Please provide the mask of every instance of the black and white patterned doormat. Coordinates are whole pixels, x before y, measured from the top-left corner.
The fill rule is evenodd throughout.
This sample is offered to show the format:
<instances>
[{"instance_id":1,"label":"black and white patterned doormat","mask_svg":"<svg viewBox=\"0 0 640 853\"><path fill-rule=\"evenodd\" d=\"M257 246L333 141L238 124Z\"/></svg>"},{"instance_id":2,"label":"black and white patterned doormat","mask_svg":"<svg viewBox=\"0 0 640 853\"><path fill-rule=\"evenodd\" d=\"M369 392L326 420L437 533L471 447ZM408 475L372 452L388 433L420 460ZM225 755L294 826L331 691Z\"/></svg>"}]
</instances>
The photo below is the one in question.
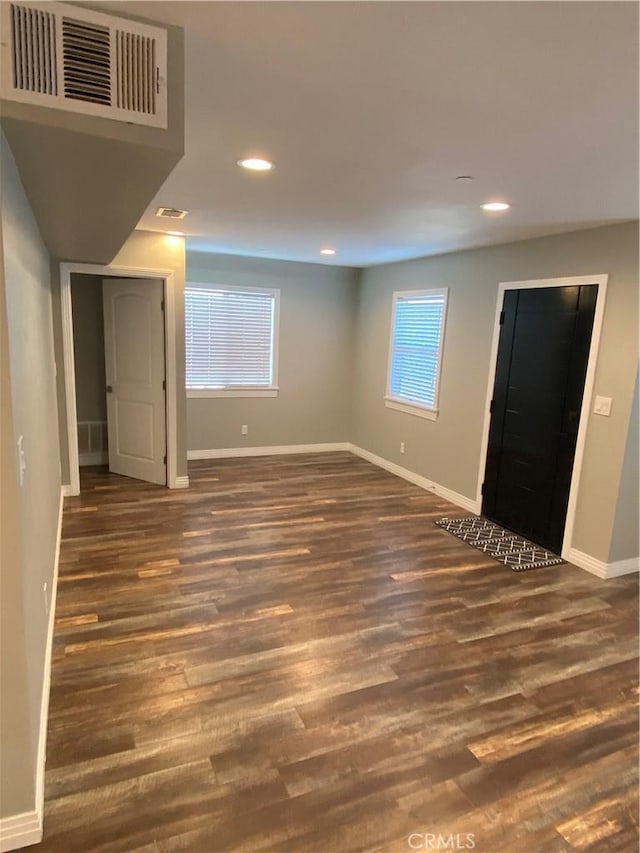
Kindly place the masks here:
<instances>
[{"instance_id":1,"label":"black and white patterned doormat","mask_svg":"<svg viewBox=\"0 0 640 853\"><path fill-rule=\"evenodd\" d=\"M523 571L556 565L563 563L562 558L540 546L536 545L517 535L482 517L473 516L458 518L441 518L436 524L473 547L489 555L500 562L508 566L514 571Z\"/></svg>"}]
</instances>

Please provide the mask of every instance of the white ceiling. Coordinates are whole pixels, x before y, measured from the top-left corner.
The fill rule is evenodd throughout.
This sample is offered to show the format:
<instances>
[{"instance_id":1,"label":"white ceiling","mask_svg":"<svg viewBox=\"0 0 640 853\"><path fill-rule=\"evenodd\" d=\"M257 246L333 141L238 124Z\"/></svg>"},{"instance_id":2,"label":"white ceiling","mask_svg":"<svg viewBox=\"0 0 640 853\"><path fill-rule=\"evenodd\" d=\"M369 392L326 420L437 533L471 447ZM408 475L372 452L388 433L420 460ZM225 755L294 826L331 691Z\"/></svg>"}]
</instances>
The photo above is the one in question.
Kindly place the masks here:
<instances>
[{"instance_id":1,"label":"white ceiling","mask_svg":"<svg viewBox=\"0 0 640 853\"><path fill-rule=\"evenodd\" d=\"M380 2L151 2L101 3L116 11L184 27L186 47L186 153L138 225L142 228L165 231L172 224L153 216L158 205L187 208L190 212L183 224L189 247L227 253L360 266L601 225L638 217L638 6L634 3L598 2ZM275 160L276 169L268 175L247 174L236 165L238 158L258 154ZM498 198L513 203L510 213L490 216L480 210L481 201ZM329 243L339 250L334 259L320 258L319 248ZM460 174L476 176L475 182L455 182Z\"/></svg>"}]
</instances>

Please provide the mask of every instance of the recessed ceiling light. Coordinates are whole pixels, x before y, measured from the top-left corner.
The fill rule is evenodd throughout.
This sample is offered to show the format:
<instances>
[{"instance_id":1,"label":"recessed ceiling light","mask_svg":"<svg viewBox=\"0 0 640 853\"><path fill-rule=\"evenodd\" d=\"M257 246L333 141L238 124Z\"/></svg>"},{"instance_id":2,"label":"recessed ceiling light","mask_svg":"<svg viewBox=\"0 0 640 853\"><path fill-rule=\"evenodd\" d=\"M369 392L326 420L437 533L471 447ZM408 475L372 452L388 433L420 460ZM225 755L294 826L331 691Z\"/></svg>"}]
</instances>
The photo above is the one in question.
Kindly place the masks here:
<instances>
[{"instance_id":1,"label":"recessed ceiling light","mask_svg":"<svg viewBox=\"0 0 640 853\"><path fill-rule=\"evenodd\" d=\"M156 212L156 216L164 218L179 219L183 219L189 211L175 208L159 207Z\"/></svg>"},{"instance_id":2,"label":"recessed ceiling light","mask_svg":"<svg viewBox=\"0 0 640 853\"><path fill-rule=\"evenodd\" d=\"M325 247L321 249L320 250L320 254L324 255L331 256L336 254L336 249L334 248L329 247Z\"/></svg>"},{"instance_id":3,"label":"recessed ceiling light","mask_svg":"<svg viewBox=\"0 0 640 853\"><path fill-rule=\"evenodd\" d=\"M245 159L241 159L237 161L238 165L246 169L254 171L270 171L274 166L273 162L260 158L247 158Z\"/></svg>"},{"instance_id":4,"label":"recessed ceiling light","mask_svg":"<svg viewBox=\"0 0 640 853\"><path fill-rule=\"evenodd\" d=\"M455 180L457 181L464 182L468 182L476 180L473 176L469 175L458 175L460 176L456 176Z\"/></svg>"},{"instance_id":5,"label":"recessed ceiling light","mask_svg":"<svg viewBox=\"0 0 640 853\"><path fill-rule=\"evenodd\" d=\"M510 209L511 205L505 202L499 202L489 202L481 205L483 210L489 212L501 212Z\"/></svg>"},{"instance_id":6,"label":"recessed ceiling light","mask_svg":"<svg viewBox=\"0 0 640 853\"><path fill-rule=\"evenodd\" d=\"M185 236L185 232L174 230L171 230L167 231L167 234L172 236L181 237Z\"/></svg>"}]
</instances>

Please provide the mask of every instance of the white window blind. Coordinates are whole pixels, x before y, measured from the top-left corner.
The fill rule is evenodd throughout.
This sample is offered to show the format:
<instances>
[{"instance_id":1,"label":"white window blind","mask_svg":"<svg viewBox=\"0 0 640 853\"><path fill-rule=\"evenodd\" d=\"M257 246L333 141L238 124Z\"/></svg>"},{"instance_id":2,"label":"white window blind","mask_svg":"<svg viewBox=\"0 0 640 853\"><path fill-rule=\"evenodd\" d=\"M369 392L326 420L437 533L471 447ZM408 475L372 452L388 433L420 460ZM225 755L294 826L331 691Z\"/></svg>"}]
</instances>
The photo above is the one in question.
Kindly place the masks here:
<instances>
[{"instance_id":1,"label":"white window blind","mask_svg":"<svg viewBox=\"0 0 640 853\"><path fill-rule=\"evenodd\" d=\"M387 396L389 400L436 411L446 308L447 289L439 290L402 292L394 294L392 331Z\"/></svg>"},{"instance_id":2,"label":"white window blind","mask_svg":"<svg viewBox=\"0 0 640 853\"><path fill-rule=\"evenodd\" d=\"M192 390L270 389L275 385L274 369L275 327L277 300L277 291L247 291L189 286L185 287L186 387Z\"/></svg>"}]
</instances>

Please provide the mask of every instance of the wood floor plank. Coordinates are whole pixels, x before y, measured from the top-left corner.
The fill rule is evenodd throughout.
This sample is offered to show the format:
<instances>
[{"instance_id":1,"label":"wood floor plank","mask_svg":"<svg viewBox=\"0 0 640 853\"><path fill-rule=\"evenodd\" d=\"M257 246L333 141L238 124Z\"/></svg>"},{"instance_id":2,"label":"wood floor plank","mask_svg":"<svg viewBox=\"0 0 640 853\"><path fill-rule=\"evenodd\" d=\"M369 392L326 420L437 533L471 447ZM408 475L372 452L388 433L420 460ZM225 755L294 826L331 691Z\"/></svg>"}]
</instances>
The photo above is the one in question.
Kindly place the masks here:
<instances>
[{"instance_id":1,"label":"wood floor plank","mask_svg":"<svg viewBox=\"0 0 640 853\"><path fill-rule=\"evenodd\" d=\"M437 527L433 521L460 509L347 453L193 461L189 489L175 491L109 474L103 468L83 469L81 496L65 500L52 672L46 781L43 853L221 853L253 851L334 853L408 851L411 833L438 835L450 846L471 837L479 853L625 852L637 848L638 577L601 580L567 564L516 574Z\"/></svg>"}]
</instances>

